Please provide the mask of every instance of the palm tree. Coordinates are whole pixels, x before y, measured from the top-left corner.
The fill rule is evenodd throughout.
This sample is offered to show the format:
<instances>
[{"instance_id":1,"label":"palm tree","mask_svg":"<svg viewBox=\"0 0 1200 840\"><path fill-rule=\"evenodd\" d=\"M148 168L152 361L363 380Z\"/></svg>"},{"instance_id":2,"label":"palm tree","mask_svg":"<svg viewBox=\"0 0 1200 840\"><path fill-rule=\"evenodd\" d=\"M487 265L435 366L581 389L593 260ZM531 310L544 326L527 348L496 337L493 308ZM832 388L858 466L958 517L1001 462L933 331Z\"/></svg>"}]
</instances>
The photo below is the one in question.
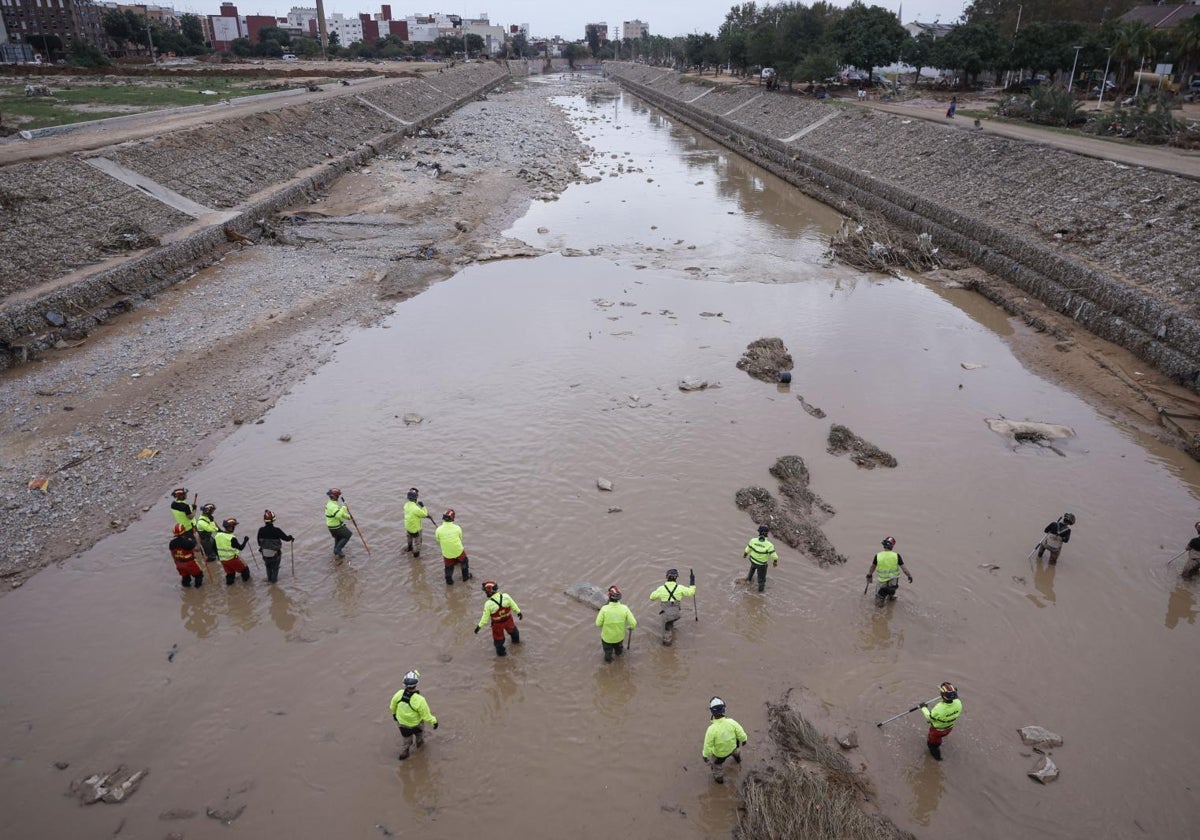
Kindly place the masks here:
<instances>
[{"instance_id":1,"label":"palm tree","mask_svg":"<svg viewBox=\"0 0 1200 840\"><path fill-rule=\"evenodd\" d=\"M1120 62L1120 72L1119 76L1121 87L1125 85L1130 69L1140 63L1143 58L1154 58L1155 52L1152 35L1153 31L1151 26L1139 20L1131 20L1119 27L1112 55Z\"/></svg>"},{"instance_id":2,"label":"palm tree","mask_svg":"<svg viewBox=\"0 0 1200 840\"><path fill-rule=\"evenodd\" d=\"M1197 14L1177 27L1175 34L1175 45L1180 57L1181 70L1179 79L1185 86L1190 79L1190 75L1200 63L1200 14Z\"/></svg>"}]
</instances>

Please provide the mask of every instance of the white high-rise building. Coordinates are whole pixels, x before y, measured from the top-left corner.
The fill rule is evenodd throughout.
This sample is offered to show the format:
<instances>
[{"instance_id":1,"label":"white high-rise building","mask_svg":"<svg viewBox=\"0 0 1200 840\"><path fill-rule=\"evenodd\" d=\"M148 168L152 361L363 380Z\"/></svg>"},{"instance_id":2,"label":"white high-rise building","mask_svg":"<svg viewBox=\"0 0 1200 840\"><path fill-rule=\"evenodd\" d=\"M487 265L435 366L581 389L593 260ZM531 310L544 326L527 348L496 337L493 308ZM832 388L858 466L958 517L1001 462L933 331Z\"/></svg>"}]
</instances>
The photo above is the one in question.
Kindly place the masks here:
<instances>
[{"instance_id":1,"label":"white high-rise building","mask_svg":"<svg viewBox=\"0 0 1200 840\"><path fill-rule=\"evenodd\" d=\"M638 20L624 21L621 28L621 40L628 39L637 40L649 36L650 32L649 23Z\"/></svg>"}]
</instances>

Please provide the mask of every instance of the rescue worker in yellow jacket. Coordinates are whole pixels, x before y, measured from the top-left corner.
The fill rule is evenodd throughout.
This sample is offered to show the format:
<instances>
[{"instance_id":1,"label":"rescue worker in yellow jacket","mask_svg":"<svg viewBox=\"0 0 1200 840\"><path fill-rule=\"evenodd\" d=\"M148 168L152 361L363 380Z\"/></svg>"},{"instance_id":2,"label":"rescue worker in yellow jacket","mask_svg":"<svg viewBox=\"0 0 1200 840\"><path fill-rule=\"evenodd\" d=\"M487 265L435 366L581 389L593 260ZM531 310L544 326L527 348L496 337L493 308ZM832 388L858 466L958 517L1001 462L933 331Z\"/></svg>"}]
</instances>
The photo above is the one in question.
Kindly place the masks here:
<instances>
[{"instance_id":1,"label":"rescue worker in yellow jacket","mask_svg":"<svg viewBox=\"0 0 1200 840\"><path fill-rule=\"evenodd\" d=\"M249 537L245 535L239 543L234 533L239 521L233 518L227 518L222 523L222 530L216 534L214 538L218 556L225 574L226 585L232 585L239 573L245 583L251 579L249 570L240 557L239 551L249 543Z\"/></svg>"},{"instance_id":2,"label":"rescue worker in yellow jacket","mask_svg":"<svg viewBox=\"0 0 1200 840\"><path fill-rule=\"evenodd\" d=\"M509 634L514 645L520 643L520 634L512 616L514 612L518 619L523 619L523 614L516 602L506 593L499 592L497 582L488 580L481 585L486 598L482 615L478 624L474 629L475 635L490 623L492 636L497 656L506 656L505 641L505 631Z\"/></svg>"},{"instance_id":3,"label":"rescue worker in yellow jacket","mask_svg":"<svg viewBox=\"0 0 1200 840\"><path fill-rule=\"evenodd\" d=\"M212 562L218 559L215 541L215 535L220 531L214 517L216 506L210 502L200 507L200 514L194 521L195 530L206 562Z\"/></svg>"},{"instance_id":4,"label":"rescue worker in yellow jacket","mask_svg":"<svg viewBox=\"0 0 1200 840\"><path fill-rule=\"evenodd\" d=\"M904 566L904 562L901 556L893 550L897 541L889 535L882 542L883 550L874 556L866 577L869 582L874 578L877 582L876 605L882 607L889 599L895 601L899 578L902 571L911 585L913 578Z\"/></svg>"},{"instance_id":5,"label":"rescue worker in yellow jacket","mask_svg":"<svg viewBox=\"0 0 1200 840\"><path fill-rule=\"evenodd\" d=\"M694 597L696 592L694 572L689 572L689 585L683 586L677 582L678 571L673 568L666 571L666 582L653 591L650 595L650 600L661 602L663 607L660 611L664 622L662 644L669 647L673 642L674 625L681 616L681 598L686 597Z\"/></svg>"},{"instance_id":6,"label":"rescue worker in yellow jacket","mask_svg":"<svg viewBox=\"0 0 1200 840\"><path fill-rule=\"evenodd\" d=\"M774 546L767 538L769 531L769 527L761 524L758 528L758 537L751 539L744 550L743 556L751 561L746 579L749 583L757 573L758 581L758 592L764 592L768 562L772 562L777 568L779 558Z\"/></svg>"},{"instance_id":7,"label":"rescue worker in yellow jacket","mask_svg":"<svg viewBox=\"0 0 1200 840\"><path fill-rule=\"evenodd\" d=\"M949 735L962 712L963 708L955 686L948 682L942 682L939 687L940 700L930 709L924 701L920 705L923 715L930 726L927 739L928 750L936 761L942 761L941 748L942 740Z\"/></svg>"},{"instance_id":8,"label":"rescue worker in yellow jacket","mask_svg":"<svg viewBox=\"0 0 1200 840\"><path fill-rule=\"evenodd\" d=\"M438 727L438 720L431 712L428 704L417 688L420 676L418 670L414 669L405 674L403 681L403 688L392 697L389 707L392 716L397 723L405 744L403 752L399 756L400 761L408 758L413 747L420 749L424 743L423 723L429 723L435 731Z\"/></svg>"},{"instance_id":9,"label":"rescue worker in yellow jacket","mask_svg":"<svg viewBox=\"0 0 1200 840\"><path fill-rule=\"evenodd\" d=\"M170 507L176 523L184 526L184 531L193 531L195 512L193 505L187 501L188 491L186 487L174 488L171 495L173 499Z\"/></svg>"},{"instance_id":10,"label":"rescue worker in yellow jacket","mask_svg":"<svg viewBox=\"0 0 1200 840\"><path fill-rule=\"evenodd\" d=\"M618 656L623 654L627 627L629 631L637 627L637 622L630 609L619 602L622 596L618 587L614 585L608 588L608 603L601 607L594 624L601 629L602 645L606 662L612 662L614 654Z\"/></svg>"},{"instance_id":11,"label":"rescue worker in yellow jacket","mask_svg":"<svg viewBox=\"0 0 1200 840\"><path fill-rule=\"evenodd\" d=\"M403 515L407 541L404 551L413 554L414 559L419 557L422 545L422 533L423 519L428 518L432 521L433 517L428 511L424 504L419 501L419 490L414 487L407 490L407 500L403 508Z\"/></svg>"},{"instance_id":12,"label":"rescue worker in yellow jacket","mask_svg":"<svg viewBox=\"0 0 1200 840\"><path fill-rule=\"evenodd\" d=\"M464 582L472 578L469 568L469 560L463 544L461 527L455 523L456 515L454 509L447 509L442 516L443 521L435 531L435 538L439 544L443 556L445 581L448 586L453 584L453 570L455 564L460 564L461 578Z\"/></svg>"},{"instance_id":13,"label":"rescue worker in yellow jacket","mask_svg":"<svg viewBox=\"0 0 1200 840\"><path fill-rule=\"evenodd\" d=\"M725 716L726 704L720 697L712 697L709 706L711 721L705 733L702 755L703 761L710 766L713 780L720 784L724 783L724 763L731 755L737 763L741 763L740 747L746 743L748 739L744 728L735 720Z\"/></svg>"},{"instance_id":14,"label":"rescue worker in yellow jacket","mask_svg":"<svg viewBox=\"0 0 1200 840\"><path fill-rule=\"evenodd\" d=\"M341 499L341 491L337 488L332 488L327 491L328 500L325 507L325 522L334 542L333 549L334 559L339 560L345 558L344 549L352 537L352 532L346 523L351 517L347 506Z\"/></svg>"}]
</instances>

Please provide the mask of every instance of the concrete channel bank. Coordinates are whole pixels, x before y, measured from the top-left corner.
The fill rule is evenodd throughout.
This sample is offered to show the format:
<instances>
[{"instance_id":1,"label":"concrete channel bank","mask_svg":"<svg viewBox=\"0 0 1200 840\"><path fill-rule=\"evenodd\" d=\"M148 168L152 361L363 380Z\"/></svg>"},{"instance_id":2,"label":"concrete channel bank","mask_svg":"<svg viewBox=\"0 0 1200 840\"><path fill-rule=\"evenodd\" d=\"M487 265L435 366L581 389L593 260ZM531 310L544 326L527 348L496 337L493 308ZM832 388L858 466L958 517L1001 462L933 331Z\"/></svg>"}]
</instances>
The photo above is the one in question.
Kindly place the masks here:
<instances>
[{"instance_id":1,"label":"concrete channel bank","mask_svg":"<svg viewBox=\"0 0 1200 840\"><path fill-rule=\"evenodd\" d=\"M69 156L17 164L0 169L0 343L0 368L19 363L58 341L85 335L108 311L122 307L129 299L153 293L219 256L230 234L250 232L260 219L299 201L368 159L525 68L493 63L469 63L418 78L405 78L361 92L351 86L338 98L285 107ZM121 255L120 237L162 244Z\"/></svg>"},{"instance_id":2,"label":"concrete channel bank","mask_svg":"<svg viewBox=\"0 0 1200 840\"><path fill-rule=\"evenodd\" d=\"M865 210L910 231L931 233L935 245L951 249L1102 337L1127 348L1192 390L1200 390L1200 257L1200 184L1188 179L989 135L986 131L960 130L886 113L769 92L758 86L710 87L666 69L609 62L605 72L632 93L777 174L813 196L854 214Z\"/></svg>"}]
</instances>

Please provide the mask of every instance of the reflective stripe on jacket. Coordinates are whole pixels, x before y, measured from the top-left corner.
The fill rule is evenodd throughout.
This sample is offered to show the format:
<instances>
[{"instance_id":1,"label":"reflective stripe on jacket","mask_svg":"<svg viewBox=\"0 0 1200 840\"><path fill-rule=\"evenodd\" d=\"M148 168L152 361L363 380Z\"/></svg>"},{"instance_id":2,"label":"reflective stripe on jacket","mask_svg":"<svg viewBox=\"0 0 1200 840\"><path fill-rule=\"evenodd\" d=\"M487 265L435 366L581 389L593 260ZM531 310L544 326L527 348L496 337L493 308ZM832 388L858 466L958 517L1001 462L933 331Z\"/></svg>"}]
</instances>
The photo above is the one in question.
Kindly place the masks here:
<instances>
[{"instance_id":1,"label":"reflective stripe on jacket","mask_svg":"<svg viewBox=\"0 0 1200 840\"><path fill-rule=\"evenodd\" d=\"M748 556L752 563L756 565L765 565L771 560L779 559L774 546L768 539L757 537L750 540L744 552L744 556Z\"/></svg>"},{"instance_id":2,"label":"reflective stripe on jacket","mask_svg":"<svg viewBox=\"0 0 1200 840\"><path fill-rule=\"evenodd\" d=\"M418 726L422 722L436 725L437 719L433 715L426 700L415 690L406 696L406 690L401 690L394 695L390 702L390 710L393 717L399 724L411 728Z\"/></svg>"},{"instance_id":3,"label":"reflective stripe on jacket","mask_svg":"<svg viewBox=\"0 0 1200 840\"><path fill-rule=\"evenodd\" d=\"M480 628L487 626L489 619L494 624L501 624L508 620L513 611L520 615L521 610L514 600L504 592L488 597L485 601L483 614L478 624Z\"/></svg>"},{"instance_id":4,"label":"reflective stripe on jacket","mask_svg":"<svg viewBox=\"0 0 1200 840\"><path fill-rule=\"evenodd\" d=\"M637 622L629 608L618 602L609 602L600 608L594 625L602 629L601 636L603 641L613 645L625 639L626 627L632 629L637 626Z\"/></svg>"},{"instance_id":5,"label":"reflective stripe on jacket","mask_svg":"<svg viewBox=\"0 0 1200 840\"><path fill-rule=\"evenodd\" d=\"M238 556L239 548L232 544L236 541L236 537L233 533L221 532L215 533L214 538L217 550L218 558L221 562L226 562Z\"/></svg>"},{"instance_id":6,"label":"reflective stripe on jacket","mask_svg":"<svg viewBox=\"0 0 1200 840\"><path fill-rule=\"evenodd\" d=\"M949 703L939 700L932 708L922 707L921 711L931 726L937 729L948 729L952 727L962 713L962 700L956 699Z\"/></svg>"},{"instance_id":7,"label":"reflective stripe on jacket","mask_svg":"<svg viewBox=\"0 0 1200 840\"><path fill-rule=\"evenodd\" d=\"M884 583L900 576L899 556L896 552L888 550L879 552L875 556L874 560L876 565L876 580L880 583Z\"/></svg>"},{"instance_id":8,"label":"reflective stripe on jacket","mask_svg":"<svg viewBox=\"0 0 1200 840\"><path fill-rule=\"evenodd\" d=\"M724 758L728 756L748 740L745 730L736 720L728 717L713 719L706 731L702 755L706 758Z\"/></svg>"}]
</instances>

